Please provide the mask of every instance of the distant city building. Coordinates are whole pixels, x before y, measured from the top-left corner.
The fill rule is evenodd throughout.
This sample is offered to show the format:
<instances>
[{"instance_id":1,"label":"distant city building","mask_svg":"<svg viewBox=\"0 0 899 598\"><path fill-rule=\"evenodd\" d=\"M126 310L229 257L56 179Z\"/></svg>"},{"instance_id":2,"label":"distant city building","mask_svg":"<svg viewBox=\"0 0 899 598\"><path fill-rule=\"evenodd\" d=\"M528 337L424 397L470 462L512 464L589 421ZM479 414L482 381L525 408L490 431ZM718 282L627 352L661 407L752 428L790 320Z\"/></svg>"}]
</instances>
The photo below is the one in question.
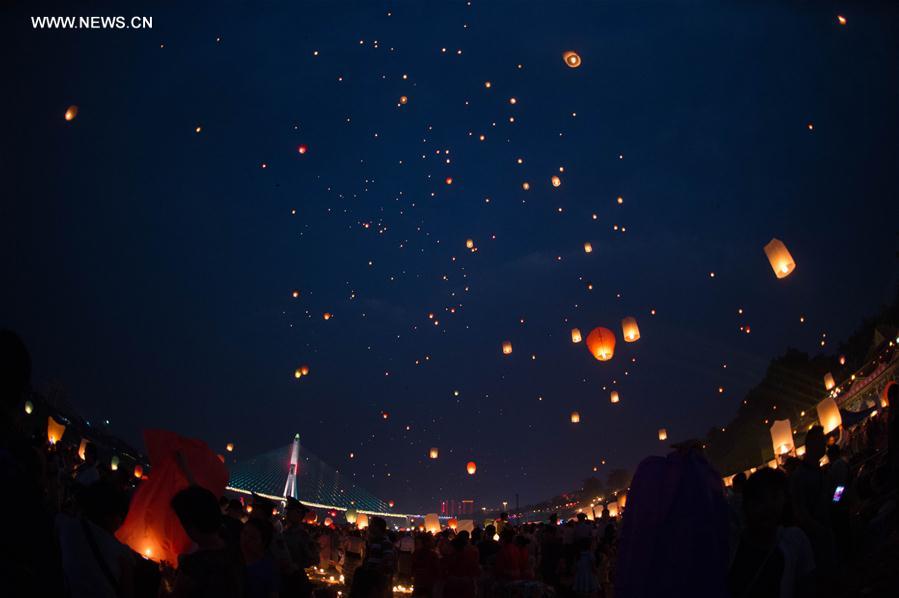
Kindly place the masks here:
<instances>
[{"instance_id":1,"label":"distant city building","mask_svg":"<svg viewBox=\"0 0 899 598\"><path fill-rule=\"evenodd\" d=\"M443 516L453 516L474 515L474 499L462 499L460 500L450 499L448 500L441 501L439 509L439 514Z\"/></svg>"}]
</instances>

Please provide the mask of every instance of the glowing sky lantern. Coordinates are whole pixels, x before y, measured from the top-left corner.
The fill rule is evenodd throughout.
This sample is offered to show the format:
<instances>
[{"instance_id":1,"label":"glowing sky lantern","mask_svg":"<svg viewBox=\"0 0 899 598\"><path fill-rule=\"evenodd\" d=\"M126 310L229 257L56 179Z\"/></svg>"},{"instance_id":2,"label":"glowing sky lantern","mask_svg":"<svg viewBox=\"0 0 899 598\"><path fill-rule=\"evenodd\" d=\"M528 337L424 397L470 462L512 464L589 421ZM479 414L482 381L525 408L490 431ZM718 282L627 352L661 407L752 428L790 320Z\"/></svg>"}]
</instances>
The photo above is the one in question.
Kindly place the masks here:
<instances>
[{"instance_id":1,"label":"glowing sky lantern","mask_svg":"<svg viewBox=\"0 0 899 598\"><path fill-rule=\"evenodd\" d=\"M551 178L551 183L553 187L559 187L561 184L561 180L559 176L555 175L554 174Z\"/></svg>"},{"instance_id":2,"label":"glowing sky lantern","mask_svg":"<svg viewBox=\"0 0 899 598\"><path fill-rule=\"evenodd\" d=\"M234 448L234 444L230 442L226 444L226 451L229 452L233 452Z\"/></svg>"},{"instance_id":3,"label":"glowing sky lantern","mask_svg":"<svg viewBox=\"0 0 899 598\"><path fill-rule=\"evenodd\" d=\"M456 530L458 526L458 520L455 518L450 518L447 522L447 527L453 530Z\"/></svg>"},{"instance_id":4,"label":"glowing sky lantern","mask_svg":"<svg viewBox=\"0 0 899 598\"><path fill-rule=\"evenodd\" d=\"M833 398L828 397L821 401L816 408L819 421L825 434L827 434L840 427L842 423L841 415L838 407Z\"/></svg>"},{"instance_id":5,"label":"glowing sky lantern","mask_svg":"<svg viewBox=\"0 0 899 598\"><path fill-rule=\"evenodd\" d=\"M111 458L110 463L110 470L113 471L117 471L118 469L119 464L120 460L118 456L114 454Z\"/></svg>"},{"instance_id":6,"label":"glowing sky lantern","mask_svg":"<svg viewBox=\"0 0 899 598\"><path fill-rule=\"evenodd\" d=\"M430 513L425 515L424 522L424 527L426 532L433 534L439 534L441 530L438 515L435 513Z\"/></svg>"},{"instance_id":7,"label":"glowing sky lantern","mask_svg":"<svg viewBox=\"0 0 899 598\"><path fill-rule=\"evenodd\" d=\"M771 439L774 452L776 456L787 454L791 452L795 449L791 423L789 419L779 420L774 422L770 429Z\"/></svg>"},{"instance_id":8,"label":"glowing sky lantern","mask_svg":"<svg viewBox=\"0 0 899 598\"><path fill-rule=\"evenodd\" d=\"M667 440L667 430L664 428L660 428L658 431L658 440L663 441Z\"/></svg>"},{"instance_id":9,"label":"glowing sky lantern","mask_svg":"<svg viewBox=\"0 0 899 598\"><path fill-rule=\"evenodd\" d=\"M62 439L64 433L67 425L57 422L52 416L48 416L47 434L48 442L51 444L55 444Z\"/></svg>"},{"instance_id":10,"label":"glowing sky lantern","mask_svg":"<svg viewBox=\"0 0 899 598\"><path fill-rule=\"evenodd\" d=\"M304 376L308 376L310 372L309 366L308 365L304 365L299 368L302 375Z\"/></svg>"},{"instance_id":11,"label":"glowing sky lantern","mask_svg":"<svg viewBox=\"0 0 899 598\"><path fill-rule=\"evenodd\" d=\"M327 321L331 319L332 315L330 312L324 312L322 317L323 317L324 320Z\"/></svg>"},{"instance_id":12,"label":"glowing sky lantern","mask_svg":"<svg viewBox=\"0 0 899 598\"><path fill-rule=\"evenodd\" d=\"M368 527L369 521L368 515L364 513L358 513L356 520L356 526L360 529L364 529Z\"/></svg>"},{"instance_id":13,"label":"glowing sky lantern","mask_svg":"<svg viewBox=\"0 0 899 598\"><path fill-rule=\"evenodd\" d=\"M134 477L140 479L143 477L143 469L142 465L138 463L134 466L133 473Z\"/></svg>"},{"instance_id":14,"label":"glowing sky lantern","mask_svg":"<svg viewBox=\"0 0 899 598\"><path fill-rule=\"evenodd\" d=\"M71 121L75 119L78 113L79 109L77 105L70 105L65 112L64 117L66 121Z\"/></svg>"},{"instance_id":15,"label":"glowing sky lantern","mask_svg":"<svg viewBox=\"0 0 899 598\"><path fill-rule=\"evenodd\" d=\"M566 51L563 55L563 59L566 65L570 68L578 68L581 64L581 57L576 52L572 51Z\"/></svg>"},{"instance_id":16,"label":"glowing sky lantern","mask_svg":"<svg viewBox=\"0 0 899 598\"><path fill-rule=\"evenodd\" d=\"M617 502L618 506L622 509L626 508L627 497L626 493L623 492L618 495Z\"/></svg>"},{"instance_id":17,"label":"glowing sky lantern","mask_svg":"<svg viewBox=\"0 0 899 598\"><path fill-rule=\"evenodd\" d=\"M508 355L512 353L512 345L511 341L504 341L502 344L502 352L504 355Z\"/></svg>"},{"instance_id":18,"label":"glowing sky lantern","mask_svg":"<svg viewBox=\"0 0 899 598\"><path fill-rule=\"evenodd\" d=\"M585 254L586 253L592 253L593 249L592 244L589 242L585 242L583 246Z\"/></svg>"},{"instance_id":19,"label":"glowing sky lantern","mask_svg":"<svg viewBox=\"0 0 899 598\"><path fill-rule=\"evenodd\" d=\"M823 379L826 390L828 391L832 390L836 386L835 381L831 372L828 372L824 375Z\"/></svg>"},{"instance_id":20,"label":"glowing sky lantern","mask_svg":"<svg viewBox=\"0 0 899 598\"><path fill-rule=\"evenodd\" d=\"M300 144L297 149L298 153L302 155L307 153L308 151L308 146L304 144Z\"/></svg>"},{"instance_id":21,"label":"glowing sky lantern","mask_svg":"<svg viewBox=\"0 0 899 598\"><path fill-rule=\"evenodd\" d=\"M845 26L847 24L847 20L844 16L840 15L837 16L837 21L841 26Z\"/></svg>"},{"instance_id":22,"label":"glowing sky lantern","mask_svg":"<svg viewBox=\"0 0 899 598\"><path fill-rule=\"evenodd\" d=\"M620 397L618 391L612 390L610 396L610 402L614 404L619 402L620 401Z\"/></svg>"},{"instance_id":23,"label":"glowing sky lantern","mask_svg":"<svg viewBox=\"0 0 899 598\"><path fill-rule=\"evenodd\" d=\"M331 517L326 517L323 522L323 525L326 527L331 527L333 523L333 521Z\"/></svg>"},{"instance_id":24,"label":"glowing sky lantern","mask_svg":"<svg viewBox=\"0 0 899 598\"><path fill-rule=\"evenodd\" d=\"M630 316L624 318L622 321L622 331L625 342L634 342L640 339L640 332L635 318Z\"/></svg>"},{"instance_id":25,"label":"glowing sky lantern","mask_svg":"<svg viewBox=\"0 0 899 598\"><path fill-rule=\"evenodd\" d=\"M579 412L575 411L572 411L570 415L570 421L575 424L580 423L580 416Z\"/></svg>"},{"instance_id":26,"label":"glowing sky lantern","mask_svg":"<svg viewBox=\"0 0 899 598\"><path fill-rule=\"evenodd\" d=\"M581 331L577 328L573 328L571 331L571 339L573 343L580 343L582 340Z\"/></svg>"},{"instance_id":27,"label":"glowing sky lantern","mask_svg":"<svg viewBox=\"0 0 899 598\"><path fill-rule=\"evenodd\" d=\"M467 238L465 244L466 248L471 249L474 247L474 243L473 239L469 238L468 240Z\"/></svg>"},{"instance_id":28,"label":"glowing sky lantern","mask_svg":"<svg viewBox=\"0 0 899 598\"><path fill-rule=\"evenodd\" d=\"M389 508L393 508L395 506L395 502L393 500L389 500L391 501L388 501L388 506Z\"/></svg>"},{"instance_id":29,"label":"glowing sky lantern","mask_svg":"<svg viewBox=\"0 0 899 598\"><path fill-rule=\"evenodd\" d=\"M439 456L439 449L436 447L432 447L429 451L429 458L432 459L437 459Z\"/></svg>"},{"instance_id":30,"label":"glowing sky lantern","mask_svg":"<svg viewBox=\"0 0 899 598\"><path fill-rule=\"evenodd\" d=\"M33 413L34 409L34 405L33 404L30 400L26 400L24 404L24 409L25 413L29 415Z\"/></svg>"},{"instance_id":31,"label":"glowing sky lantern","mask_svg":"<svg viewBox=\"0 0 899 598\"><path fill-rule=\"evenodd\" d=\"M588 335L586 341L587 348L594 357L600 361L608 361L613 357L615 345L615 337L611 330L603 327L595 327Z\"/></svg>"},{"instance_id":32,"label":"glowing sky lantern","mask_svg":"<svg viewBox=\"0 0 899 598\"><path fill-rule=\"evenodd\" d=\"M86 438L82 438L80 442L78 451L77 453L80 459L83 461L85 460L86 448L89 442Z\"/></svg>"},{"instance_id":33,"label":"glowing sky lantern","mask_svg":"<svg viewBox=\"0 0 899 598\"><path fill-rule=\"evenodd\" d=\"M476 473L477 467L475 461L471 461L466 464L466 469L469 475L473 475Z\"/></svg>"},{"instance_id":34,"label":"glowing sky lantern","mask_svg":"<svg viewBox=\"0 0 899 598\"><path fill-rule=\"evenodd\" d=\"M772 238L770 242L764 246L764 251L775 274L778 279L784 278L790 274L795 268L795 262L783 242L776 238Z\"/></svg>"},{"instance_id":35,"label":"glowing sky lantern","mask_svg":"<svg viewBox=\"0 0 899 598\"><path fill-rule=\"evenodd\" d=\"M445 184L450 185L453 183L453 178L451 177L446 177L445 180Z\"/></svg>"},{"instance_id":36,"label":"glowing sky lantern","mask_svg":"<svg viewBox=\"0 0 899 598\"><path fill-rule=\"evenodd\" d=\"M606 505L606 506L609 512L609 516L615 518L613 517L617 517L619 513L619 509L617 503L610 503Z\"/></svg>"},{"instance_id":37,"label":"glowing sky lantern","mask_svg":"<svg viewBox=\"0 0 899 598\"><path fill-rule=\"evenodd\" d=\"M408 100L408 97L404 95L399 97L399 103L403 105L407 104Z\"/></svg>"},{"instance_id":38,"label":"glowing sky lantern","mask_svg":"<svg viewBox=\"0 0 899 598\"><path fill-rule=\"evenodd\" d=\"M355 523L357 519L357 515L358 515L356 510L352 508L346 510L345 516L347 523L351 524L351 525Z\"/></svg>"},{"instance_id":39,"label":"glowing sky lantern","mask_svg":"<svg viewBox=\"0 0 899 598\"><path fill-rule=\"evenodd\" d=\"M303 374L302 371L303 370L299 367L295 369L294 376L297 379L301 378Z\"/></svg>"}]
</instances>

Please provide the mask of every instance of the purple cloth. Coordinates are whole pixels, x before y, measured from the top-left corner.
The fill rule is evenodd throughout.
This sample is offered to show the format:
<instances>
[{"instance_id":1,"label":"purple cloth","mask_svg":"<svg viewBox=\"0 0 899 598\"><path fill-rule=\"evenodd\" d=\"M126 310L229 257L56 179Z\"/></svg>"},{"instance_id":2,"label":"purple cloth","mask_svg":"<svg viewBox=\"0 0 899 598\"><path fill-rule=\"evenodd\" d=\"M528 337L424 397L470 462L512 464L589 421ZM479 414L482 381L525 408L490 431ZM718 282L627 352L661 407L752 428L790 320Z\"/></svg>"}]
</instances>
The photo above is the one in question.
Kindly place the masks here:
<instances>
[{"instance_id":1,"label":"purple cloth","mask_svg":"<svg viewBox=\"0 0 899 598\"><path fill-rule=\"evenodd\" d=\"M643 598L664 596L725 597L728 560L728 514L722 479L696 449L685 452L674 452L665 457L650 457L641 462L632 481L620 535L615 590L616 598Z\"/></svg>"}]
</instances>

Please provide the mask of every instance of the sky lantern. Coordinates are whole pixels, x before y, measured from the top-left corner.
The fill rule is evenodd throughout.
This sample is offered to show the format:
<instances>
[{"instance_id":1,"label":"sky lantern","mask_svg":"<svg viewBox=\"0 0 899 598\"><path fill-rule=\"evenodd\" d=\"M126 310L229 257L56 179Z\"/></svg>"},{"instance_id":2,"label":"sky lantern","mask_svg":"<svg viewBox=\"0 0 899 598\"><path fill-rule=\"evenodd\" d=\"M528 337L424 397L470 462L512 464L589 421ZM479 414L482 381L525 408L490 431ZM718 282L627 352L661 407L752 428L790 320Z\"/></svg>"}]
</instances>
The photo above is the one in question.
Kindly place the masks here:
<instances>
[{"instance_id":1,"label":"sky lantern","mask_svg":"<svg viewBox=\"0 0 899 598\"><path fill-rule=\"evenodd\" d=\"M526 191L530 189L530 185L529 182L523 182L522 185L522 189Z\"/></svg>"},{"instance_id":2,"label":"sky lantern","mask_svg":"<svg viewBox=\"0 0 899 598\"><path fill-rule=\"evenodd\" d=\"M837 21L839 25L844 26L847 24L847 20L844 16L840 15L837 16Z\"/></svg>"},{"instance_id":3,"label":"sky lantern","mask_svg":"<svg viewBox=\"0 0 899 598\"><path fill-rule=\"evenodd\" d=\"M772 238L770 242L764 246L764 251L775 274L778 279L784 278L790 274L795 268L795 263L792 256L782 241L776 238Z\"/></svg>"},{"instance_id":4,"label":"sky lantern","mask_svg":"<svg viewBox=\"0 0 899 598\"><path fill-rule=\"evenodd\" d=\"M430 513L425 515L424 522L424 527L426 532L436 535L440 533L441 530L438 515L435 513Z\"/></svg>"},{"instance_id":5,"label":"sky lantern","mask_svg":"<svg viewBox=\"0 0 899 598\"><path fill-rule=\"evenodd\" d=\"M551 178L551 183L553 187L559 187L561 184L561 180L559 176L555 175L554 174Z\"/></svg>"},{"instance_id":6,"label":"sky lantern","mask_svg":"<svg viewBox=\"0 0 899 598\"><path fill-rule=\"evenodd\" d=\"M473 249L474 247L474 243L473 239L469 238L470 239L466 239L465 246L469 249Z\"/></svg>"},{"instance_id":7,"label":"sky lantern","mask_svg":"<svg viewBox=\"0 0 899 598\"><path fill-rule=\"evenodd\" d=\"M610 396L610 402L614 404L619 402L620 401L620 397L618 391L612 390Z\"/></svg>"},{"instance_id":8,"label":"sky lantern","mask_svg":"<svg viewBox=\"0 0 899 598\"><path fill-rule=\"evenodd\" d=\"M616 503L608 503L610 504L605 505L609 512L609 516L613 518L618 516L619 512L618 504Z\"/></svg>"},{"instance_id":9,"label":"sky lantern","mask_svg":"<svg viewBox=\"0 0 899 598\"><path fill-rule=\"evenodd\" d=\"M566 65L570 68L577 68L581 66L581 58L579 54L573 51L566 51L563 55L563 59Z\"/></svg>"},{"instance_id":10,"label":"sky lantern","mask_svg":"<svg viewBox=\"0 0 899 598\"><path fill-rule=\"evenodd\" d=\"M783 455L792 452L795 448L792 431L791 423L789 419L779 420L774 422L770 429L772 444L775 456Z\"/></svg>"},{"instance_id":11,"label":"sky lantern","mask_svg":"<svg viewBox=\"0 0 899 598\"><path fill-rule=\"evenodd\" d=\"M230 442L226 444L226 451L229 452L233 452L234 448L234 444Z\"/></svg>"},{"instance_id":12,"label":"sky lantern","mask_svg":"<svg viewBox=\"0 0 899 598\"><path fill-rule=\"evenodd\" d=\"M77 105L70 105L65 112L64 117L66 121L73 121L78 113L79 109Z\"/></svg>"},{"instance_id":13,"label":"sky lantern","mask_svg":"<svg viewBox=\"0 0 899 598\"><path fill-rule=\"evenodd\" d=\"M825 387L827 391L831 390L836 386L835 381L831 372L827 372L823 378Z\"/></svg>"},{"instance_id":14,"label":"sky lantern","mask_svg":"<svg viewBox=\"0 0 899 598\"><path fill-rule=\"evenodd\" d=\"M512 353L512 345L511 341L504 341L502 344L502 352L504 355L508 355Z\"/></svg>"},{"instance_id":15,"label":"sky lantern","mask_svg":"<svg viewBox=\"0 0 899 598\"><path fill-rule=\"evenodd\" d=\"M140 479L143 477L143 469L142 465L139 463L134 466L133 473L134 477Z\"/></svg>"},{"instance_id":16,"label":"sky lantern","mask_svg":"<svg viewBox=\"0 0 899 598\"><path fill-rule=\"evenodd\" d=\"M571 331L571 339L573 343L580 343L582 340L581 331L577 328L573 328Z\"/></svg>"},{"instance_id":17,"label":"sky lantern","mask_svg":"<svg viewBox=\"0 0 899 598\"><path fill-rule=\"evenodd\" d=\"M660 428L658 431L658 440L663 441L667 440L667 430L664 428Z\"/></svg>"},{"instance_id":18,"label":"sky lantern","mask_svg":"<svg viewBox=\"0 0 899 598\"><path fill-rule=\"evenodd\" d=\"M399 97L399 102L402 106L403 105L407 104L408 101L408 97L404 95Z\"/></svg>"},{"instance_id":19,"label":"sky lantern","mask_svg":"<svg viewBox=\"0 0 899 598\"><path fill-rule=\"evenodd\" d=\"M630 316L624 318L622 321L622 332L625 342L634 342L640 339L640 332L635 318Z\"/></svg>"},{"instance_id":20,"label":"sky lantern","mask_svg":"<svg viewBox=\"0 0 899 598\"><path fill-rule=\"evenodd\" d=\"M432 447L429 452L429 458L432 459L437 459L439 455L439 449L436 447Z\"/></svg>"},{"instance_id":21,"label":"sky lantern","mask_svg":"<svg viewBox=\"0 0 899 598\"><path fill-rule=\"evenodd\" d=\"M617 502L618 506L622 509L626 509L627 494L625 492L619 493L617 498Z\"/></svg>"},{"instance_id":22,"label":"sky lantern","mask_svg":"<svg viewBox=\"0 0 899 598\"><path fill-rule=\"evenodd\" d=\"M323 319L326 321L330 320L332 316L333 315L329 312L324 312L323 315Z\"/></svg>"},{"instance_id":23,"label":"sky lantern","mask_svg":"<svg viewBox=\"0 0 899 598\"><path fill-rule=\"evenodd\" d=\"M393 508L395 506L395 502L393 500L389 500L391 501L388 501L388 506L389 508Z\"/></svg>"},{"instance_id":24,"label":"sky lantern","mask_svg":"<svg viewBox=\"0 0 899 598\"><path fill-rule=\"evenodd\" d=\"M28 415L32 414L34 410L34 406L32 402L30 400L26 400L24 404L24 410L27 415Z\"/></svg>"},{"instance_id":25,"label":"sky lantern","mask_svg":"<svg viewBox=\"0 0 899 598\"><path fill-rule=\"evenodd\" d=\"M48 441L51 445L55 444L62 439L64 433L67 425L57 422L52 416L48 416L47 435Z\"/></svg>"},{"instance_id":26,"label":"sky lantern","mask_svg":"<svg viewBox=\"0 0 899 598\"><path fill-rule=\"evenodd\" d=\"M579 412L575 411L572 411L570 417L570 421L575 424L580 423L580 416Z\"/></svg>"},{"instance_id":27,"label":"sky lantern","mask_svg":"<svg viewBox=\"0 0 899 598\"><path fill-rule=\"evenodd\" d=\"M841 365L845 365L846 361L845 355L840 355L839 360L839 364Z\"/></svg>"},{"instance_id":28,"label":"sky lantern","mask_svg":"<svg viewBox=\"0 0 899 598\"><path fill-rule=\"evenodd\" d=\"M298 153L302 155L307 153L308 151L308 146L304 144L300 144L297 149Z\"/></svg>"},{"instance_id":29,"label":"sky lantern","mask_svg":"<svg viewBox=\"0 0 899 598\"><path fill-rule=\"evenodd\" d=\"M347 523L352 525L356 522L357 518L357 512L355 508L350 508L346 510L345 516Z\"/></svg>"},{"instance_id":30,"label":"sky lantern","mask_svg":"<svg viewBox=\"0 0 899 598\"><path fill-rule=\"evenodd\" d=\"M447 527L455 531L457 529L458 525L458 520L455 518L450 518L447 522Z\"/></svg>"},{"instance_id":31,"label":"sky lantern","mask_svg":"<svg viewBox=\"0 0 899 598\"><path fill-rule=\"evenodd\" d=\"M819 421L825 434L828 434L841 426L842 422L841 416L839 408L833 398L828 397L821 401L816 407Z\"/></svg>"},{"instance_id":32,"label":"sky lantern","mask_svg":"<svg viewBox=\"0 0 899 598\"><path fill-rule=\"evenodd\" d=\"M79 458L83 461L86 459L86 448L89 443L89 440L83 437L80 442L79 447L77 453Z\"/></svg>"},{"instance_id":33,"label":"sky lantern","mask_svg":"<svg viewBox=\"0 0 899 598\"><path fill-rule=\"evenodd\" d=\"M363 513L358 513L356 520L356 525L358 529L366 529L369 524L369 519L367 514Z\"/></svg>"},{"instance_id":34,"label":"sky lantern","mask_svg":"<svg viewBox=\"0 0 899 598\"><path fill-rule=\"evenodd\" d=\"M453 178L451 177L446 177L445 180L445 184L450 185L453 183Z\"/></svg>"},{"instance_id":35,"label":"sky lantern","mask_svg":"<svg viewBox=\"0 0 899 598\"><path fill-rule=\"evenodd\" d=\"M585 242L583 246L585 254L586 253L592 253L593 249L592 244L589 242Z\"/></svg>"},{"instance_id":36,"label":"sky lantern","mask_svg":"<svg viewBox=\"0 0 899 598\"><path fill-rule=\"evenodd\" d=\"M469 475L473 475L476 473L477 467L475 461L471 461L466 464L466 469Z\"/></svg>"},{"instance_id":37,"label":"sky lantern","mask_svg":"<svg viewBox=\"0 0 899 598\"><path fill-rule=\"evenodd\" d=\"M117 471L120 461L119 457L117 455L113 455L111 458L110 463L110 470L113 471Z\"/></svg>"},{"instance_id":38,"label":"sky lantern","mask_svg":"<svg viewBox=\"0 0 899 598\"><path fill-rule=\"evenodd\" d=\"M596 327L588 335L586 342L588 349L595 358L600 361L608 361L613 357L615 345L615 336L609 329L602 327Z\"/></svg>"}]
</instances>

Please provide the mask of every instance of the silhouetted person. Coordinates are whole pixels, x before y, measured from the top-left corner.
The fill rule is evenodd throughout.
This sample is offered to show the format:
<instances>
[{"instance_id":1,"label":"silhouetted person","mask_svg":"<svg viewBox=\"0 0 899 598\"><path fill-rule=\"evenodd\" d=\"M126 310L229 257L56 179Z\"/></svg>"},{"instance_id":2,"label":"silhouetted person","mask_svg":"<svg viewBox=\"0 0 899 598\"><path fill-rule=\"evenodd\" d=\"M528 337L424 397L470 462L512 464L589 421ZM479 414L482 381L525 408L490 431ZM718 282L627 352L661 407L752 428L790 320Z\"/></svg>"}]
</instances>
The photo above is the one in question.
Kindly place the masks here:
<instances>
[{"instance_id":1,"label":"silhouetted person","mask_svg":"<svg viewBox=\"0 0 899 598\"><path fill-rule=\"evenodd\" d=\"M826 440L822 427L815 425L807 433L805 443L805 454L795 470L789 477L789 487L793 515L797 524L805 533L811 542L815 555L815 561L821 572L831 572L835 561L834 542L829 523L829 510L831 497L827 496L824 479L819 462L825 454Z\"/></svg>"},{"instance_id":2,"label":"silhouetted person","mask_svg":"<svg viewBox=\"0 0 899 598\"><path fill-rule=\"evenodd\" d=\"M0 578L7 588L28 588L30 595L61 595L63 591L61 564L54 539L53 516L45 504L44 460L16 425L17 417L22 412L30 382L31 358L23 341L12 331L0 329L0 490L0 512L5 515L4 538L0 543Z\"/></svg>"},{"instance_id":3,"label":"silhouetted person","mask_svg":"<svg viewBox=\"0 0 899 598\"><path fill-rule=\"evenodd\" d=\"M728 585L732 596L750 598L809 596L813 595L814 586L810 577L815 567L811 546L807 537L798 527L783 527L785 512L788 507L787 479L783 472L765 467L752 475L745 485L743 496L743 506L746 523L728 577Z\"/></svg>"},{"instance_id":4,"label":"silhouetted person","mask_svg":"<svg viewBox=\"0 0 899 598\"><path fill-rule=\"evenodd\" d=\"M243 581L242 568L239 555L230 548L221 536L222 518L216 497L207 489L197 486L192 486L178 492L172 499L171 505L186 533L196 545L196 550L179 556L179 566L176 572L167 572L171 595L178 597L218 597L236 598L243 595Z\"/></svg>"}]
</instances>

